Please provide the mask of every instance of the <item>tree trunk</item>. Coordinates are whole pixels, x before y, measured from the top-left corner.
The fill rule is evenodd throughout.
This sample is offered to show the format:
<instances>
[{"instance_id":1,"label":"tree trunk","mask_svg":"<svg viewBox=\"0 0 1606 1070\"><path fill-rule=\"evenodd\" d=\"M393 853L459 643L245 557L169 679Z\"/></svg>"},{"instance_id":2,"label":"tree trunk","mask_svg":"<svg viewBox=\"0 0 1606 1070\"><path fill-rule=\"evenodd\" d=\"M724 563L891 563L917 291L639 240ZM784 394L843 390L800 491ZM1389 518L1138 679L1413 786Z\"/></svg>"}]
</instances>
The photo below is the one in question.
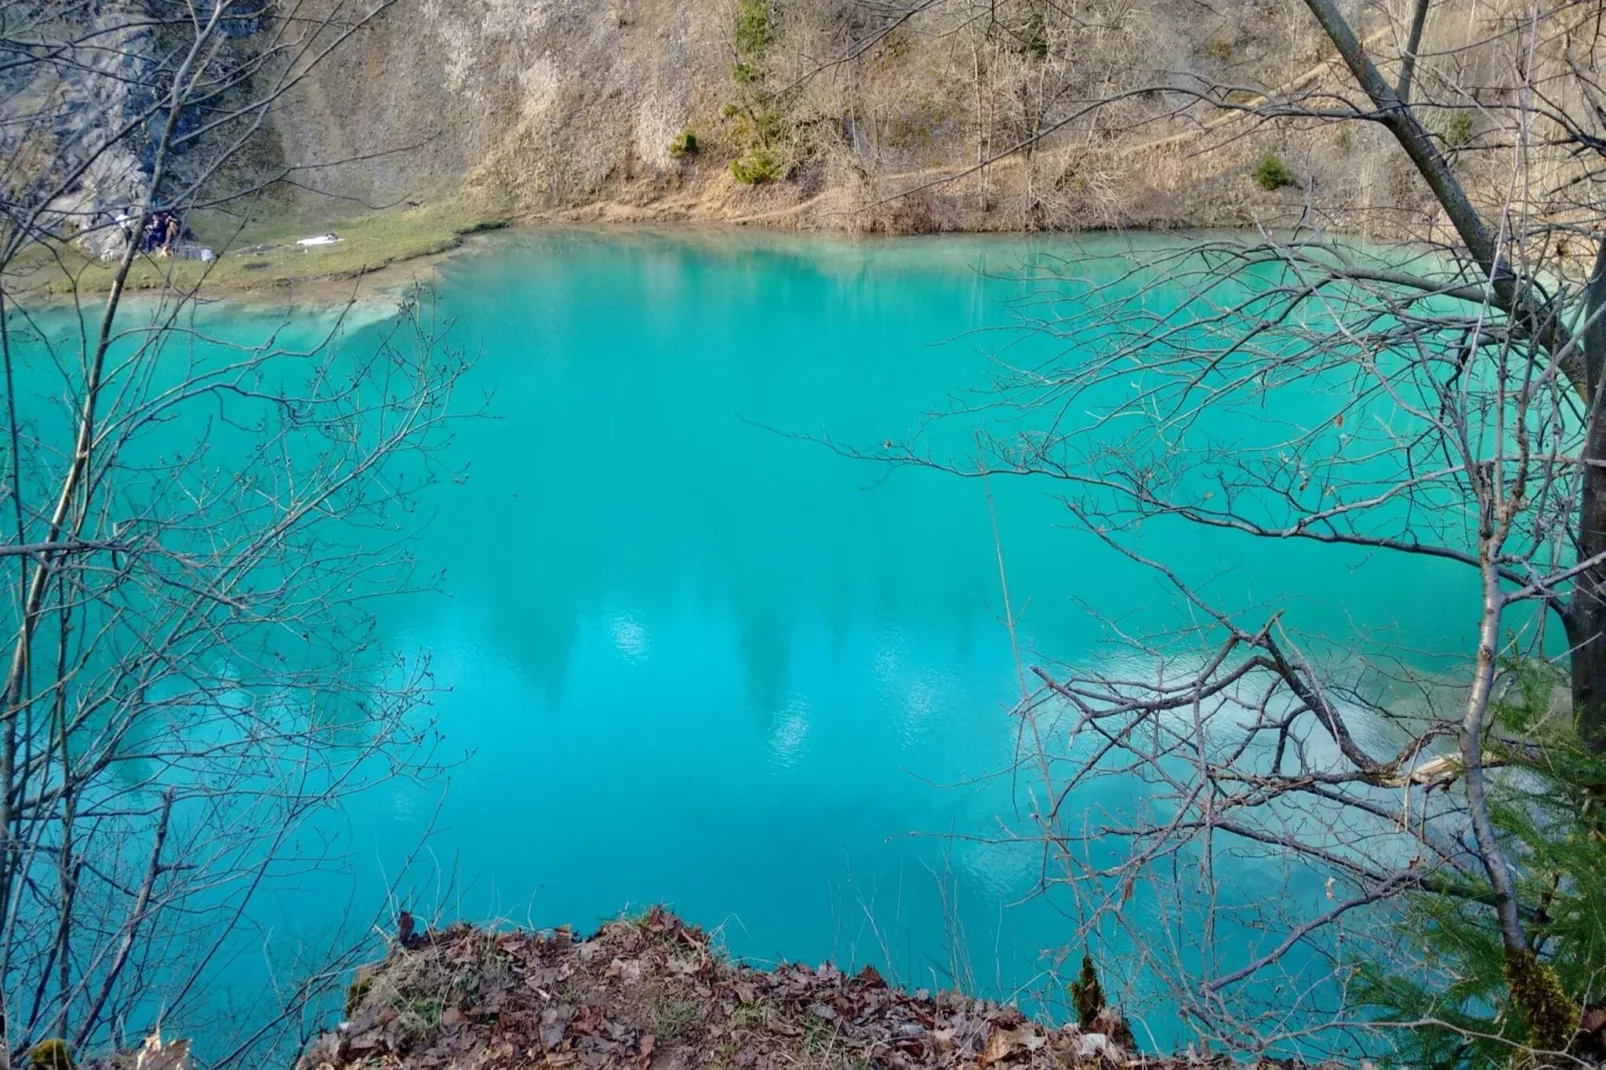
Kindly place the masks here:
<instances>
[{"instance_id":1,"label":"tree trunk","mask_svg":"<svg viewBox=\"0 0 1606 1070\"><path fill-rule=\"evenodd\" d=\"M1606 754L1606 412L1601 412L1601 397L1606 384L1606 242L1601 242L1584 294L1584 312L1576 351L1562 360L1570 378L1588 394L1588 413L1583 446L1584 462L1576 539L1576 562L1601 561L1579 573L1564 622L1572 658L1572 693L1577 734L1593 750ZM1304 0L1375 107L1380 121L1389 129L1436 196L1475 261L1486 271L1497 303L1513 320L1537 324L1545 344L1567 348L1565 332L1546 307L1536 307L1527 295L1517 289L1496 242L1443 156L1401 93L1387 83L1333 0ZM1412 60L1407 63L1401 85L1408 93ZM1426 20L1426 3L1417 8L1417 18Z\"/></svg>"},{"instance_id":2,"label":"tree trunk","mask_svg":"<svg viewBox=\"0 0 1606 1070\"><path fill-rule=\"evenodd\" d=\"M1579 335L1589 392L1583 451L1584 467L1580 497L1576 552L1579 563L1599 557L1603 560L1579 574L1565 623L1572 662L1572 695L1577 735L1594 751L1606 753L1606 412L1602 412L1606 369L1606 242L1601 243L1584 295L1584 318Z\"/></svg>"},{"instance_id":3,"label":"tree trunk","mask_svg":"<svg viewBox=\"0 0 1606 1070\"><path fill-rule=\"evenodd\" d=\"M1585 573L1580 577L1573 608L1566 630L1571 650L1571 687L1576 730L1580 738L1594 751L1606 753L1606 588L1606 576L1599 568ZM1581 556L1606 551L1606 475L1592 470L1586 480L1579 543Z\"/></svg>"}]
</instances>

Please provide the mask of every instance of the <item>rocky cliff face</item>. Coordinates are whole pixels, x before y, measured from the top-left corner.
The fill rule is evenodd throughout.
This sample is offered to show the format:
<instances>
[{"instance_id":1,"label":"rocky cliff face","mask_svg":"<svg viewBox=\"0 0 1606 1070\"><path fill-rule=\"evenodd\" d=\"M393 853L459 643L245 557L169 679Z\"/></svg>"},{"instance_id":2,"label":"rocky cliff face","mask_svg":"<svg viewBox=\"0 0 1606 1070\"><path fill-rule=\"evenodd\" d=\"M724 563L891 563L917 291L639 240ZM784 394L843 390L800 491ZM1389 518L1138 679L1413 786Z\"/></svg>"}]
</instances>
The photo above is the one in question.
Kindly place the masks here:
<instances>
[{"instance_id":1,"label":"rocky cliff face","mask_svg":"<svg viewBox=\"0 0 1606 1070\"><path fill-rule=\"evenodd\" d=\"M1186 0L384 0L371 20L349 0L305 0L230 21L229 38L270 54L297 27L330 17L329 39L356 20L362 27L281 101L241 162L265 174L292 167L291 201L332 216L370 207L461 199L477 208L529 217L636 220L701 219L881 232L1149 226L1287 225L1319 203L1345 229L1394 233L1402 218L1431 219L1431 200L1383 131L1365 122L1260 121L1219 106L1254 104L1260 91L1311 93L1347 83L1300 0L1249 0L1224 6ZM101 51L132 71L99 71L94 48L64 76L81 127L67 136L93 139L95 118L136 111L161 63L150 16L172 0L108 0L80 6L117 44ZM1457 34L1515 0L1453 0L1429 32L1430 43L1476 83L1478 56L1456 52ZM149 168L133 138L88 177L96 206L131 198ZM1381 0L1354 0L1352 16L1384 56L1399 54L1401 21Z\"/></svg>"},{"instance_id":2,"label":"rocky cliff face","mask_svg":"<svg viewBox=\"0 0 1606 1070\"><path fill-rule=\"evenodd\" d=\"M467 188L523 207L578 204L606 195L609 185L629 176L670 170L669 140L712 102L699 93L721 82L722 13L715 4L679 4L666 0L621 0L584 3L555 0L402 0L310 80L294 105L279 114L276 127L287 159L351 161L319 170L318 182L326 188L373 203L446 196Z\"/></svg>"},{"instance_id":3,"label":"rocky cliff face","mask_svg":"<svg viewBox=\"0 0 1606 1070\"><path fill-rule=\"evenodd\" d=\"M1202 129L1181 95L1137 90L1188 76L1249 86L1303 84L1334 75L1311 16L1297 0L1207 6L1192 0L876 0L400 0L312 78L275 125L285 159L323 162L314 185L374 205L468 194L514 213L600 219L718 219L863 230L1010 229L1104 226L1240 225L1296 219L1311 188L1356 207L1422 201L1408 170L1377 131L1331 127ZM1269 190L1255 181L1255 167L1268 151L1286 163L1289 185ZM749 161L762 181L743 184L732 172L732 161ZM676 156L671 144L689 129L698 151ZM1084 107L1095 96L1133 95L1095 112ZM1035 135L1045 135L1032 152L1004 153Z\"/></svg>"},{"instance_id":4,"label":"rocky cliff face","mask_svg":"<svg viewBox=\"0 0 1606 1070\"><path fill-rule=\"evenodd\" d=\"M0 16L0 155L14 163L6 168L7 215L26 220L32 207L46 206L34 225L54 231L65 225L82 230L142 202L156 163L156 143L165 117L150 114L166 88L171 49L160 4L131 0L107 0L94 5L59 5L56 11L19 4L14 28ZM117 229L103 228L86 243L96 255L109 248ZM196 125L197 109L184 109L177 131L181 137Z\"/></svg>"}]
</instances>

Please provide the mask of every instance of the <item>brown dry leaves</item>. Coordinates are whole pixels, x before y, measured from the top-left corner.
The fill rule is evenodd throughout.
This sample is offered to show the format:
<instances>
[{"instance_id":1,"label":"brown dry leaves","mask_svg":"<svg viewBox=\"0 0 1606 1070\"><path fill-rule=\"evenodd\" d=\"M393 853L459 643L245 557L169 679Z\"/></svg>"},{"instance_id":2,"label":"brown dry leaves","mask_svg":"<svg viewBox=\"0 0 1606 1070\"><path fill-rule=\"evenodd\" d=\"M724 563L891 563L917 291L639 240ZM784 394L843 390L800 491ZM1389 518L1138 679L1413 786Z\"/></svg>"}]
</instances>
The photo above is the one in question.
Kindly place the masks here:
<instances>
[{"instance_id":1,"label":"brown dry leaves","mask_svg":"<svg viewBox=\"0 0 1606 1070\"><path fill-rule=\"evenodd\" d=\"M890 988L872 966L849 978L829 963L817 969L792 963L764 972L729 963L711 950L707 936L659 907L641 919L610 923L590 939L577 941L566 928L547 933L491 933L461 926L411 937L363 974L368 980L349 1022L320 1038L299 1064L300 1070L474 1068L546 1067L600 1070L604 1067L672 1070L707 1065L747 1070L793 1070L801 1066L937 1067L955 1070L1043 1070L1122 1063L1143 1065L1119 1046L1069 1028L1050 1030L1028 1021L1017 1009L951 994L906 993Z\"/></svg>"}]
</instances>

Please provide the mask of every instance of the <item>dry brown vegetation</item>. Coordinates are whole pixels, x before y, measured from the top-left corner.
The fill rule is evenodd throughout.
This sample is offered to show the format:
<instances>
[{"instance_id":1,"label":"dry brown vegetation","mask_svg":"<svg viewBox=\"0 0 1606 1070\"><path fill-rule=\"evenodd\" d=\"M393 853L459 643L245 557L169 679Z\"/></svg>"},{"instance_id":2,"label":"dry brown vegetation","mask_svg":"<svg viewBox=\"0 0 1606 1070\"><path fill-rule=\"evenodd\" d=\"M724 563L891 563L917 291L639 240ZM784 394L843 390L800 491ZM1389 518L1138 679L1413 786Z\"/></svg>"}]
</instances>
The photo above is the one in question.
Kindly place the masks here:
<instances>
[{"instance_id":1,"label":"dry brown vegetation","mask_svg":"<svg viewBox=\"0 0 1606 1070\"><path fill-rule=\"evenodd\" d=\"M1133 1055L1130 1034L1116 1015L1107 1011L1086 1030L1032 1023L1017 1009L952 993L902 992L889 987L870 966L851 977L828 964L815 969L796 963L762 971L727 960L707 934L656 907L639 918L608 923L589 939L575 938L566 927L545 934L458 926L414 937L406 924L384 960L360 970L350 990L346 1023L320 1039L298 1065L305 1070L340 1068L531 1067L724 1067L765 1070L799 1067L970 1067L1053 1068L1169 1065Z\"/></svg>"},{"instance_id":2,"label":"dry brown vegetation","mask_svg":"<svg viewBox=\"0 0 1606 1070\"><path fill-rule=\"evenodd\" d=\"M362 163L318 173L318 186L377 202L468 192L481 202L528 218L597 221L710 220L869 232L1291 225L1318 203L1330 223L1347 231L1395 237L1435 216L1429 193L1388 137L1366 123L1318 118L1267 122L1267 98L1336 107L1352 82L1303 4L1269 0L1219 6L1188 0L904 0L889 4L836 0L774 0L766 5L769 41L747 82L732 78L739 4L723 0L674 5L652 0L534 9L505 0L473 0L462 5L403 4L362 40L360 62L321 72L279 128L293 156L355 155ZM1481 96L1515 62L1559 69L1566 61L1554 40L1527 41L1520 7L1509 0L1458 0L1435 13L1424 38L1419 83L1446 105L1434 117L1468 182L1494 200L1509 193L1509 144ZM1385 64L1402 53L1409 30L1409 4L1372 2L1356 5L1357 30ZM786 174L783 180L744 185L730 170L754 139L754 101ZM1270 151L1287 164L1289 185L1265 190L1255 179L1256 164ZM700 152L674 156L671 143L686 129L695 132ZM415 71L405 84L366 76L377 69Z\"/></svg>"}]
</instances>

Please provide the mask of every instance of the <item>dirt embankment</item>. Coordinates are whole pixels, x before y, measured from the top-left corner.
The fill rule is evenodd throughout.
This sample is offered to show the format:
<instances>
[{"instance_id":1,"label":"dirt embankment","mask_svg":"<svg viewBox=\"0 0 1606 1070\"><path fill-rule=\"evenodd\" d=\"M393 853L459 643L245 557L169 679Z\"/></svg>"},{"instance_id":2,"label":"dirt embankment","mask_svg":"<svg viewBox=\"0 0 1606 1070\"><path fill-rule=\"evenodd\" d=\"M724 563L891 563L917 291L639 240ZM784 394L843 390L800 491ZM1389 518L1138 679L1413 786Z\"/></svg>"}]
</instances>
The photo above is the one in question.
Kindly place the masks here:
<instances>
[{"instance_id":1,"label":"dirt embankment","mask_svg":"<svg viewBox=\"0 0 1606 1070\"><path fill-rule=\"evenodd\" d=\"M709 936L658 907L639 919L612 922L584 940L564 929L541 933L460 927L414 935L407 919L387 958L360 970L348 993L347 1021L319 1039L297 1066L301 1070L558 1067L592 1070L608 1067L666 1070L705 1066L747 1070L838 1067L848 1070L925 1067L1026 1070L1119 1066L1173 1067L1186 1064L1136 1055L1124 1022L1107 1010L1085 1031L1072 1026L1049 1027L1027 1020L1017 1008L950 994L906 993L890 987L870 967L851 977L827 964L816 969L796 964L761 971L731 962L711 947Z\"/></svg>"},{"instance_id":2,"label":"dirt embankment","mask_svg":"<svg viewBox=\"0 0 1606 1070\"><path fill-rule=\"evenodd\" d=\"M260 201L187 221L200 241L223 254L216 268L141 263L134 287L186 286L200 276L221 290L268 292L313 278L347 278L451 248L481 220L539 223L713 223L865 233L1287 226L1303 220L1343 232L1405 240L1434 234L1443 223L1427 189L1385 131L1373 123L1304 117L1267 122L1252 112L1265 93L1324 106L1351 81L1303 3L1287 0L1201 5L1195 0L1084 0L1069 7L1040 0L910 0L902 5L790 0L396 0L297 84L241 159L297 176ZM1438 84L1499 84L1504 47L1468 44L1521 6L1514 0L1455 0L1432 19L1422 48ZM1475 107L1429 111L1459 177L1491 205L1508 192L1500 128ZM1405 31L1385 10L1364 5L1354 13L1368 49L1393 72ZM19 285L61 292L102 287L94 255L81 264L49 265ZM328 228L349 240L308 255L295 241Z\"/></svg>"},{"instance_id":3,"label":"dirt embankment","mask_svg":"<svg viewBox=\"0 0 1606 1070\"><path fill-rule=\"evenodd\" d=\"M312 172L319 189L373 205L463 197L517 221L707 222L881 233L1149 227L1280 226L1299 219L1315 196L1348 231L1393 230L1408 213L1430 213L1430 199L1386 134L1366 124L1275 123L1187 105L1189 98L1142 88L1181 81L1306 91L1347 81L1303 4L1266 0L1211 7L1184 0L1089 0L1070 11L1029 0L943 0L897 7L808 0L403 0L310 78L274 126L283 159L325 162ZM1381 21L1363 28L1382 55L1390 54L1399 28ZM1257 170L1268 154L1278 157L1278 182ZM1254 99L1253 89L1228 94L1236 106ZM1117 102L1094 110L1081 105L1103 97Z\"/></svg>"},{"instance_id":4,"label":"dirt embankment","mask_svg":"<svg viewBox=\"0 0 1606 1070\"><path fill-rule=\"evenodd\" d=\"M904 5L772 0L398 0L314 70L277 107L249 157L295 168L296 179L247 211L189 220L200 240L224 254L206 282L222 290L267 292L312 278L346 278L451 247L480 220L538 223L711 223L861 233L1285 226L1314 219L1334 230L1399 239L1431 233L1439 213L1409 163L1377 124L1288 119L1267 123L1247 112L1265 91L1320 103L1349 80L1303 3L1262 0L1206 7L1193 0L1086 0L1071 7L1035 0L912 0ZM1461 48L1473 15L1492 16L1516 0L1456 0L1428 30L1436 53L1455 57L1457 79L1478 85L1498 56ZM1462 176L1474 189L1500 192L1497 133L1469 111L1442 132ZM1369 7L1360 28L1386 68L1402 46L1399 26ZM183 285L202 268L142 264L133 286ZM93 260L49 281L52 290L98 288ZM330 228L347 243L305 255L294 240ZM1213 86L1220 108L1159 85Z\"/></svg>"}]
</instances>

